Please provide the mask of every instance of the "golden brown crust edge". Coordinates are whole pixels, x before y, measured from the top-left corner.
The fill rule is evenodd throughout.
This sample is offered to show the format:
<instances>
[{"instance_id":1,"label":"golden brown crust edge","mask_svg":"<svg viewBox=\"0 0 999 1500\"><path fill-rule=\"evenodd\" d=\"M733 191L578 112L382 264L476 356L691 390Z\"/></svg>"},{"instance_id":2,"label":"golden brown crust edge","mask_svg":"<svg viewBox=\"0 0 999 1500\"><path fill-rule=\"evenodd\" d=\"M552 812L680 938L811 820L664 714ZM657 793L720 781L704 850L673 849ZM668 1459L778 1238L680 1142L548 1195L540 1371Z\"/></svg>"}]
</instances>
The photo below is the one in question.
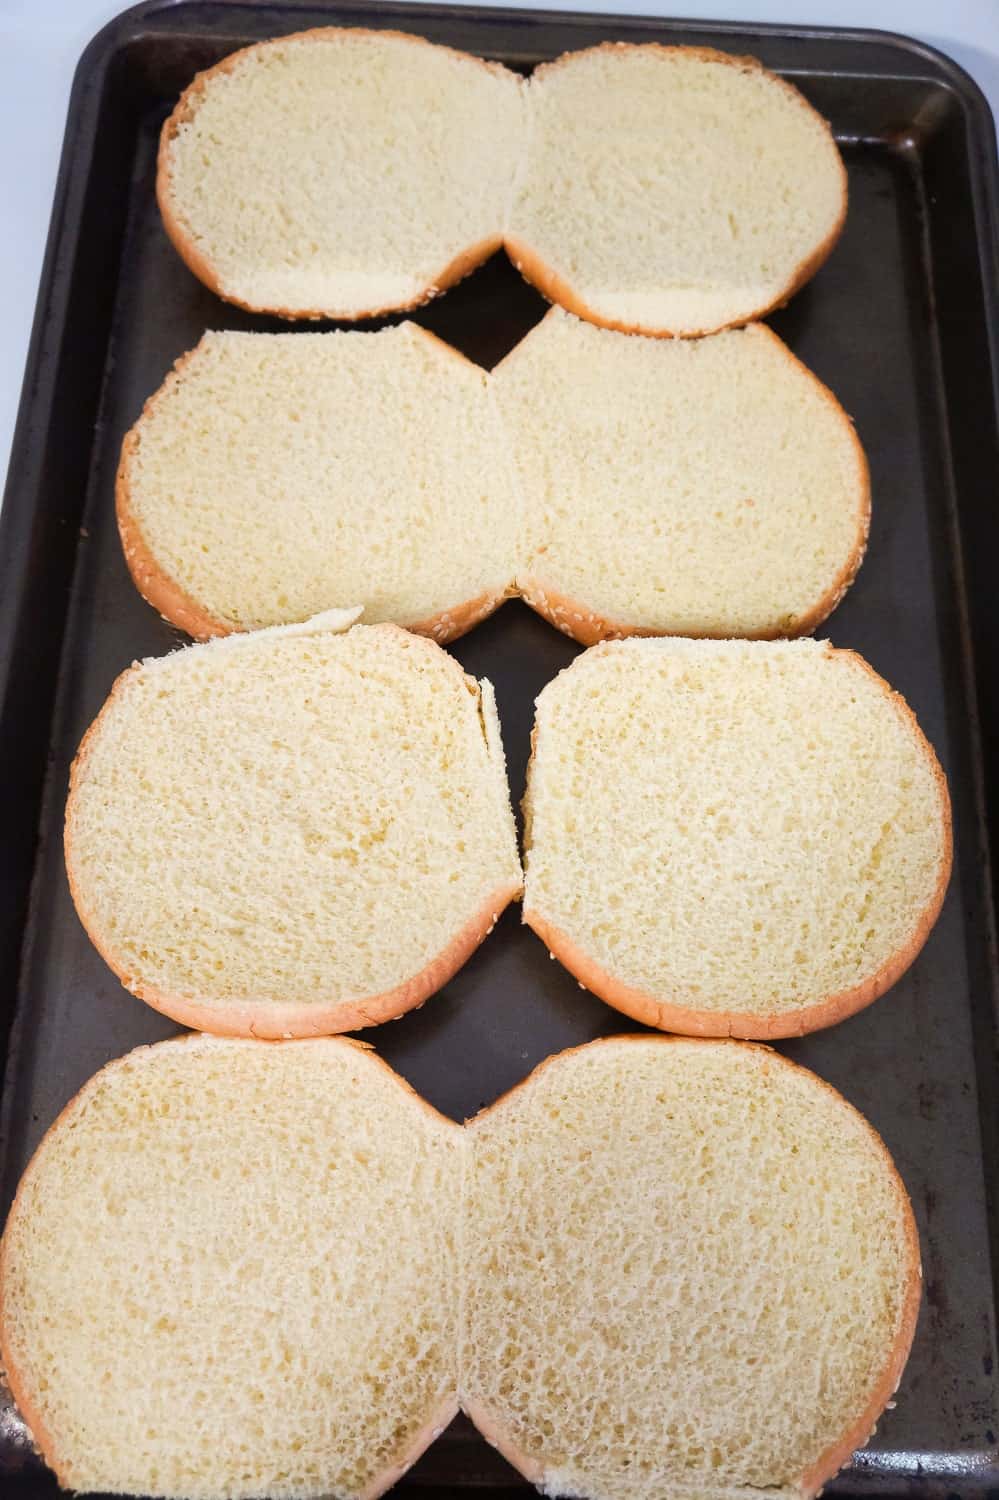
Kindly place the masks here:
<instances>
[{"instance_id":1,"label":"golden brown crust edge","mask_svg":"<svg viewBox=\"0 0 999 1500\"><path fill-rule=\"evenodd\" d=\"M212 67L196 75L182 94L162 128L158 147L155 195L166 233L178 254L193 275L222 300L248 311L266 313L291 321L339 320L353 322L418 308L456 284L503 246L501 230L458 253L411 300L384 304L360 311L346 310L332 306L301 308L266 305L245 300L224 288L213 264L196 243L173 201L169 151L180 126L193 117L204 91L214 77L231 72L247 54L277 45L335 35L391 37L453 54L478 64L491 73L516 77L501 64L429 40L421 36L392 29L329 26L308 29L256 43L233 52Z\"/></svg>"},{"instance_id":2,"label":"golden brown crust edge","mask_svg":"<svg viewBox=\"0 0 999 1500\"><path fill-rule=\"evenodd\" d=\"M487 618L509 599L516 596L516 591L510 587L499 591L484 593L474 599L442 611L438 614L404 627L412 633L430 638L442 646L458 639Z\"/></svg>"},{"instance_id":3,"label":"golden brown crust edge","mask_svg":"<svg viewBox=\"0 0 999 1500\"><path fill-rule=\"evenodd\" d=\"M735 317L697 328L678 328L626 322L604 316L585 302L568 281L517 235L508 233L503 241L506 251L518 272L547 299L588 322L620 332L657 337L695 338L754 322L782 306L823 266L839 239L845 223L848 203L847 173L837 146L840 184L840 205L838 215L827 235L790 274L785 283L768 301ZM677 53L735 67L739 71L762 72L794 98L796 104L817 121L835 146L835 141L828 123L793 84L771 71L754 57L738 56L707 47L671 46L655 42L641 43L603 42L596 46L565 54L533 70L532 80L587 53L653 50L669 54Z\"/></svg>"},{"instance_id":4,"label":"golden brown crust edge","mask_svg":"<svg viewBox=\"0 0 999 1500\"><path fill-rule=\"evenodd\" d=\"M498 888L451 941L422 971L387 992L361 999L304 1004L264 1001L203 1002L166 994L155 987L132 981L110 948L98 940L81 911L72 879L73 902L92 943L127 989L151 1007L188 1028L219 1036L277 1041L336 1035L382 1024L422 1005L452 978L491 931L501 913L519 893L519 885L512 884Z\"/></svg>"},{"instance_id":5,"label":"golden brown crust edge","mask_svg":"<svg viewBox=\"0 0 999 1500\"><path fill-rule=\"evenodd\" d=\"M127 567L137 590L165 621L200 641L229 634L234 628L227 623L216 618L201 606L161 568L149 546L134 514L131 503L130 466L139 441L137 423L124 439L115 484L115 507L118 530ZM146 411L156 399L154 395L146 405Z\"/></svg>"},{"instance_id":6,"label":"golden brown crust edge","mask_svg":"<svg viewBox=\"0 0 999 1500\"><path fill-rule=\"evenodd\" d=\"M10 1348L3 1308L7 1269L7 1242L6 1231L0 1241L0 1358L15 1407L25 1422L44 1461L54 1473L62 1489L73 1489L73 1476L60 1459L57 1447L50 1432L27 1393L24 1375ZM393 1460L388 1468L372 1478L357 1500L378 1500L415 1462L459 1411L456 1395L442 1400L435 1412ZM49 1146L51 1136L100 1078L119 1066L135 1053L157 1048L197 1044L203 1033L189 1033L157 1043L143 1045L106 1064L87 1080L63 1107L42 1138L20 1180L6 1222L12 1222L24 1187L35 1166ZM383 1071L390 1075L402 1091L437 1121L458 1132L463 1128L435 1108L365 1042L348 1037L311 1039L317 1041L336 1041L337 1045L355 1048L364 1053ZM283 1040L259 1045L288 1045Z\"/></svg>"},{"instance_id":7,"label":"golden brown crust edge","mask_svg":"<svg viewBox=\"0 0 999 1500\"><path fill-rule=\"evenodd\" d=\"M48 1428L35 1405L28 1395L23 1370L14 1357L8 1338L4 1308L4 1293L7 1271L7 1241L5 1233L0 1242L0 1356L4 1377L14 1405L28 1429L35 1449L56 1476L60 1489L72 1489L72 1476L60 1459L57 1447ZM8 1215L8 1223L16 1208L21 1190L20 1182Z\"/></svg>"},{"instance_id":8,"label":"golden brown crust edge","mask_svg":"<svg viewBox=\"0 0 999 1500\"><path fill-rule=\"evenodd\" d=\"M732 1045L766 1052L777 1065L804 1073L862 1120L889 1171L903 1214L907 1270L896 1336L886 1355L885 1364L859 1414L798 1480L803 1500L812 1500L858 1449L865 1447L873 1435L876 1422L900 1384L916 1330L922 1291L922 1273L918 1233L909 1195L889 1151L873 1126L830 1084L809 1069L759 1043L730 1040ZM525 1454L504 1431L501 1421L482 1401L463 1399L460 1405L481 1434L529 1481L540 1488L546 1479L544 1462ZM537 1076L568 1055L609 1044L643 1043L691 1045L727 1039L670 1035L666 1036L622 1035L597 1039L566 1050L544 1060L531 1073L465 1124L469 1126L503 1106L506 1100L535 1081Z\"/></svg>"},{"instance_id":9,"label":"golden brown crust edge","mask_svg":"<svg viewBox=\"0 0 999 1500\"><path fill-rule=\"evenodd\" d=\"M540 1489L544 1486L546 1470L543 1462L528 1455L506 1434L498 1417L494 1416L484 1402L471 1399L463 1399L460 1406L483 1438L533 1485Z\"/></svg>"},{"instance_id":10,"label":"golden brown crust edge","mask_svg":"<svg viewBox=\"0 0 999 1500\"><path fill-rule=\"evenodd\" d=\"M905 722L928 761L938 795L943 837L937 883L909 938L874 974L859 984L792 1011L770 1014L695 1009L658 998L627 984L610 974L543 914L524 901L522 920L540 937L549 950L584 987L616 1009L647 1026L685 1036L767 1041L799 1036L834 1025L872 1004L898 981L918 956L940 914L953 866L953 824L947 781L935 752L907 702L855 651L829 647L830 654L848 656L874 679ZM536 751L535 725L525 793L525 863L530 850L530 789Z\"/></svg>"},{"instance_id":11,"label":"golden brown crust edge","mask_svg":"<svg viewBox=\"0 0 999 1500\"><path fill-rule=\"evenodd\" d=\"M400 1452L387 1468L370 1480L358 1496L358 1500L378 1500L402 1478L432 1443L437 1439L458 1413L460 1409L457 1397L452 1395L443 1400L434 1413Z\"/></svg>"}]
</instances>

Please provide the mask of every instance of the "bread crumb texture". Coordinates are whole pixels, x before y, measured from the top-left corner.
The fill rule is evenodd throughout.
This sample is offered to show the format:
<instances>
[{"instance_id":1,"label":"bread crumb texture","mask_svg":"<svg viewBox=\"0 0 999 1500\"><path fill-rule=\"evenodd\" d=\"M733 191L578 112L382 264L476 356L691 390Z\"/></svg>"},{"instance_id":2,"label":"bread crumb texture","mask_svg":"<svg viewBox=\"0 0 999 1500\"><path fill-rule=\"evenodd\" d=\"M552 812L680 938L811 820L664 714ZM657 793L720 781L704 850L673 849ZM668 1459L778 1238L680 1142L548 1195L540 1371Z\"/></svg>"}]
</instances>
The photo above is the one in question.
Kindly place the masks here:
<instances>
[{"instance_id":1,"label":"bread crumb texture","mask_svg":"<svg viewBox=\"0 0 999 1500\"><path fill-rule=\"evenodd\" d=\"M349 319L424 301L454 260L480 246L499 247L524 133L524 97L517 75L465 54L402 34L328 27L246 48L195 81L164 129L159 189L163 211L209 270L222 295L252 307L302 316L315 312Z\"/></svg>"},{"instance_id":2,"label":"bread crumb texture","mask_svg":"<svg viewBox=\"0 0 999 1500\"><path fill-rule=\"evenodd\" d=\"M796 89L751 60L697 48L610 44L566 55L525 80L499 66L401 34L327 28L258 44L198 76L164 126L158 188L167 227L188 263L222 295L250 307L295 316L361 317L423 301L502 244L545 294L598 322L656 333L704 333L762 315L815 271L840 231L846 207L846 174L830 129Z\"/></svg>"},{"instance_id":3,"label":"bread crumb texture","mask_svg":"<svg viewBox=\"0 0 999 1500\"><path fill-rule=\"evenodd\" d=\"M366 620L414 625L481 597L501 600L515 573L519 513L496 434L487 373L411 323L378 332L266 335L225 332L207 334L169 377L125 442L120 482L128 511L156 565L225 630L249 629L304 619L331 606L363 602Z\"/></svg>"},{"instance_id":4,"label":"bread crumb texture","mask_svg":"<svg viewBox=\"0 0 999 1500\"><path fill-rule=\"evenodd\" d=\"M536 742L525 806L527 815L525 917L537 913L612 978L655 1000L697 1011L779 1016L865 985L902 954L915 956L933 920L950 867L950 819L946 786L937 761L906 705L856 654L815 642L633 641L602 644L579 658L541 693L537 703Z\"/></svg>"},{"instance_id":5,"label":"bread crumb texture","mask_svg":"<svg viewBox=\"0 0 999 1500\"><path fill-rule=\"evenodd\" d=\"M754 62L701 49L618 44L572 53L538 70L530 80L531 130L527 163L511 218L511 237L560 282L574 309L599 321L650 332L703 333L759 316L791 293L811 260L838 235L846 204L845 171L829 127L796 90Z\"/></svg>"},{"instance_id":6,"label":"bread crumb texture","mask_svg":"<svg viewBox=\"0 0 999 1500\"><path fill-rule=\"evenodd\" d=\"M541 1467L544 1492L603 1500L789 1500L804 1493L802 1477L863 1413L883 1381L893 1345L911 1338L909 1298L918 1276L918 1254L907 1198L882 1144L861 1116L813 1075L760 1048L725 1042L625 1038L592 1045L544 1064L525 1085L472 1123L466 1198L466 1310L462 1368L463 1394L501 1439Z\"/></svg>"},{"instance_id":7,"label":"bread crumb texture","mask_svg":"<svg viewBox=\"0 0 999 1500\"><path fill-rule=\"evenodd\" d=\"M324 1040L275 1045L194 1036L134 1052L93 1078L47 1136L24 1180L4 1237L2 1340L19 1399L41 1418L61 1484L80 1491L235 1500L254 1497L358 1496L412 1446L423 1428L451 1415L456 1377L455 1223L458 1210L460 1131L413 1098L375 1057L348 1043Z\"/></svg>"},{"instance_id":8,"label":"bread crumb texture","mask_svg":"<svg viewBox=\"0 0 999 1500\"><path fill-rule=\"evenodd\" d=\"M469 677L435 644L384 624L336 634L261 633L194 647L143 663L121 677L77 758L67 813L66 860L79 912L94 941L130 987L199 1002L222 1011L232 1002L244 1003L262 1019L276 1001L305 1008L380 995L422 973L496 896L485 925L520 888L520 866L491 689Z\"/></svg>"},{"instance_id":9,"label":"bread crumb texture","mask_svg":"<svg viewBox=\"0 0 999 1500\"><path fill-rule=\"evenodd\" d=\"M210 1500L371 1495L398 1475L462 1404L551 1493L611 1500L790 1500L814 1489L807 1476L836 1443L865 1441L905 1362L918 1300L918 1250L906 1194L873 1130L834 1091L778 1056L739 1044L641 1037L600 1042L553 1060L464 1131L434 1114L365 1049L337 1040L268 1044L197 1036L137 1051L93 1078L46 1136L19 1189L0 1256L3 1350L14 1390L64 1485L80 1490Z\"/></svg>"},{"instance_id":10,"label":"bread crumb texture","mask_svg":"<svg viewBox=\"0 0 999 1500\"><path fill-rule=\"evenodd\" d=\"M490 376L410 323L376 333L210 334L178 364L124 442L118 504L126 528L135 527L154 566L223 631L305 619L318 610L362 600L367 621L388 620L447 638L458 631L459 606L479 601L482 614L516 591L559 620L582 639L636 630L691 635L795 635L814 628L849 585L863 555L869 519L868 467L849 419L837 402L768 329L757 327L693 341L656 340L597 329L555 308Z\"/></svg>"},{"instance_id":11,"label":"bread crumb texture","mask_svg":"<svg viewBox=\"0 0 999 1500\"><path fill-rule=\"evenodd\" d=\"M597 329L560 311L551 313L499 368L493 382L524 496L529 528L518 580L524 594L574 599L617 627L683 635L792 635L811 625L834 604L860 562L867 535L869 498L866 462L849 419L834 399L767 328L755 327L691 341L648 339Z\"/></svg>"}]
</instances>

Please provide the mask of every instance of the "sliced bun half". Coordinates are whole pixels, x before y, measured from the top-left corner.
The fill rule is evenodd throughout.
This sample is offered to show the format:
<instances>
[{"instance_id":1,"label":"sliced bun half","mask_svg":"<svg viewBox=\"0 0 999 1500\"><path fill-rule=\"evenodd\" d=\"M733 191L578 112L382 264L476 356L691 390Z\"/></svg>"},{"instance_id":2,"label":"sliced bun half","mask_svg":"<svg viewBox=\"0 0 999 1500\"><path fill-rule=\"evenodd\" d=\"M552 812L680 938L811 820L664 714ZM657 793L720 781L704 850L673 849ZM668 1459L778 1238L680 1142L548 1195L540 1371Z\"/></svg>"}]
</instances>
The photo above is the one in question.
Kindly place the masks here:
<instances>
[{"instance_id":1,"label":"sliced bun half","mask_svg":"<svg viewBox=\"0 0 999 1500\"><path fill-rule=\"evenodd\" d=\"M512 589L519 544L520 513L484 370L414 324L408 323L374 333L208 334L175 367L124 440L116 487L117 513L126 559L140 592L169 620L198 638L302 620L332 608L363 602L366 620L394 622L444 641L452 639L497 607Z\"/></svg>"},{"instance_id":2,"label":"sliced bun half","mask_svg":"<svg viewBox=\"0 0 999 1500\"><path fill-rule=\"evenodd\" d=\"M598 329L554 308L496 370L491 380L524 499L525 538L516 584L528 603L584 644L633 633L774 638L809 633L831 612L853 580L864 555L871 512L867 461L849 418L835 398L767 327L756 326L696 340L655 340Z\"/></svg>"},{"instance_id":3,"label":"sliced bun half","mask_svg":"<svg viewBox=\"0 0 999 1500\"><path fill-rule=\"evenodd\" d=\"M523 86L516 75L496 64L400 32L328 27L277 38L240 50L194 79L163 127L156 192L168 235L193 273L228 301L292 318L357 318L420 305L458 280L500 247L524 130Z\"/></svg>"},{"instance_id":4,"label":"sliced bun half","mask_svg":"<svg viewBox=\"0 0 999 1500\"><path fill-rule=\"evenodd\" d=\"M515 263L544 294L581 317L622 331L675 336L700 335L758 318L787 300L822 264L840 235L847 207L847 175L830 129L797 89L750 59L702 48L608 43L567 55L536 70L530 81L531 125L529 152L507 234L507 249Z\"/></svg>"},{"instance_id":5,"label":"sliced bun half","mask_svg":"<svg viewBox=\"0 0 999 1500\"><path fill-rule=\"evenodd\" d=\"M0 1263L0 1344L12 1393L49 1465L66 1489L207 1500L314 1500L331 1495L370 1500L397 1479L455 1413L457 1321L454 1225L458 1209L462 1132L415 1096L365 1048L341 1039L269 1044L201 1036L144 1047L100 1071L75 1097L46 1135L21 1183L5 1232Z\"/></svg>"},{"instance_id":6,"label":"sliced bun half","mask_svg":"<svg viewBox=\"0 0 999 1500\"><path fill-rule=\"evenodd\" d=\"M438 990L468 957L521 888L520 868L492 688L473 679L432 642L387 625L331 632L320 622L217 641L138 664L120 678L82 745L72 772L65 831L66 865L78 914L99 951L133 994L187 1026L223 1034L286 1037L351 1030L399 1016Z\"/></svg>"},{"instance_id":7,"label":"sliced bun half","mask_svg":"<svg viewBox=\"0 0 999 1500\"><path fill-rule=\"evenodd\" d=\"M939 913L951 869L951 822L946 780L908 705L857 655L818 641L770 642L635 640L594 646L547 686L538 699L534 749L526 795L526 881L524 918L586 987L637 1020L668 1030L713 1036L782 1037L831 1025L874 1001L902 975L919 952Z\"/></svg>"},{"instance_id":8,"label":"sliced bun half","mask_svg":"<svg viewBox=\"0 0 999 1500\"><path fill-rule=\"evenodd\" d=\"M518 1088L472 1122L466 1197L463 1404L483 1433L544 1493L600 1500L806 1500L864 1444L898 1385L914 1333L920 1297L919 1243L906 1191L881 1140L851 1105L819 1078L766 1049L725 1041L624 1037L594 1043L545 1062Z\"/></svg>"}]
</instances>

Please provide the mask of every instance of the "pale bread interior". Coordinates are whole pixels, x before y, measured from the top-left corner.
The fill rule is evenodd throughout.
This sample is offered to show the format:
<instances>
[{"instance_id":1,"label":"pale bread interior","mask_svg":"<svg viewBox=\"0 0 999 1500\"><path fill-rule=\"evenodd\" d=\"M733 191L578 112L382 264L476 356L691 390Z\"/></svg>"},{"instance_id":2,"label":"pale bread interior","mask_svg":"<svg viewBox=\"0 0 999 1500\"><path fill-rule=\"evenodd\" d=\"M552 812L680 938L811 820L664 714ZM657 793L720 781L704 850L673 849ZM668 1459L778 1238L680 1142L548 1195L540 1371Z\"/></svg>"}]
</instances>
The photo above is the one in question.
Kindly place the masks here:
<instances>
[{"instance_id":1,"label":"pale bread interior","mask_svg":"<svg viewBox=\"0 0 999 1500\"><path fill-rule=\"evenodd\" d=\"M284 334L207 333L154 397L124 447L122 473L128 511L157 567L223 629L248 629L296 620L363 599L366 619L412 625L435 618L447 622L452 607L482 598L495 604L512 584L519 544L520 511L498 439L486 372L410 323L376 333Z\"/></svg>"},{"instance_id":2,"label":"pale bread interior","mask_svg":"<svg viewBox=\"0 0 999 1500\"><path fill-rule=\"evenodd\" d=\"M319 610L362 600L367 621L386 619L449 639L516 590L584 641L614 631L756 635L795 634L814 628L848 585L863 555L869 515L868 468L848 418L836 401L769 330L755 328L694 341L655 340L598 329L554 308L491 376L409 323L374 334L208 334L168 378L124 443L118 502L126 540L136 530L153 565L220 631L304 619Z\"/></svg>"},{"instance_id":3,"label":"pale bread interior","mask_svg":"<svg viewBox=\"0 0 999 1500\"><path fill-rule=\"evenodd\" d=\"M144 662L120 679L77 760L67 817L67 864L77 906L91 936L132 989L202 1003L223 1022L233 1006L248 1006L259 1020L277 1003L303 1012L341 1002L364 1002L415 978L484 914L486 928L520 886L520 869L492 689L475 681L433 643L386 625L310 635L297 628L230 638Z\"/></svg>"},{"instance_id":4,"label":"pale bread interior","mask_svg":"<svg viewBox=\"0 0 999 1500\"><path fill-rule=\"evenodd\" d=\"M301 315L311 313L350 318L421 302L454 261L481 246L499 246L523 138L523 91L516 76L473 57L408 36L330 27L280 39L241 52L190 96L161 156L161 204L213 274L222 295L254 307Z\"/></svg>"},{"instance_id":5,"label":"pale bread interior","mask_svg":"<svg viewBox=\"0 0 999 1500\"><path fill-rule=\"evenodd\" d=\"M844 165L827 126L798 93L754 62L693 49L619 45L572 53L538 71L530 81L531 126L529 152L509 224L515 258L519 249L563 285L554 296L584 316L622 327L684 335L708 332L758 316L791 293L811 258L838 233L846 201Z\"/></svg>"},{"instance_id":6,"label":"pale bread interior","mask_svg":"<svg viewBox=\"0 0 999 1500\"><path fill-rule=\"evenodd\" d=\"M768 329L756 327L692 341L647 339L600 329L554 309L503 363L492 380L511 454L518 467L529 530L517 580L531 600L568 601L561 618L579 633L578 611L622 628L696 636L795 634L814 625L833 605L859 566L866 538L870 494L864 456L844 410Z\"/></svg>"},{"instance_id":7,"label":"pale bread interior","mask_svg":"<svg viewBox=\"0 0 999 1500\"><path fill-rule=\"evenodd\" d=\"M860 1115L816 1078L764 1050L736 1044L626 1038L593 1045L544 1064L525 1085L471 1124L464 1245L466 1311L462 1371L463 1399L506 1445L542 1467L544 1492L603 1500L790 1500L804 1493L803 1477L868 1409L862 1444L893 1387L888 1352L897 1344L896 1372L908 1351L918 1256L906 1195L878 1138Z\"/></svg>"},{"instance_id":8,"label":"pale bread interior","mask_svg":"<svg viewBox=\"0 0 999 1500\"><path fill-rule=\"evenodd\" d=\"M549 1062L463 1132L423 1105L369 1053L338 1040L273 1045L198 1037L138 1050L89 1082L47 1136L24 1178L6 1230L2 1260L3 1350L15 1393L63 1484L79 1489L217 1500L372 1495L391 1482L447 1421L459 1398L486 1432L551 1494L691 1500L785 1500L808 1493L868 1435L904 1366L918 1302L918 1247L904 1189L875 1133L832 1089L762 1048L638 1037L599 1042Z\"/></svg>"},{"instance_id":9,"label":"pale bread interior","mask_svg":"<svg viewBox=\"0 0 999 1500\"><path fill-rule=\"evenodd\" d=\"M505 241L514 260L547 296L596 321L649 332L702 333L760 316L811 274L839 232L846 205L846 176L831 132L798 91L753 62L695 48L609 45L567 55L524 80L503 68L402 35L330 28L259 44L195 83L165 126L158 189L169 232L199 275L232 301L293 316L361 317L422 302Z\"/></svg>"},{"instance_id":10,"label":"pale bread interior","mask_svg":"<svg viewBox=\"0 0 999 1500\"><path fill-rule=\"evenodd\" d=\"M776 1016L808 1008L873 981L885 967L919 949L937 909L950 864L949 804L936 758L904 704L856 655L813 640L774 643L633 640L594 647L546 687L538 699L535 750L527 790L525 920L537 913L612 980L663 1003L703 1013Z\"/></svg>"},{"instance_id":11,"label":"pale bread interior","mask_svg":"<svg viewBox=\"0 0 999 1500\"><path fill-rule=\"evenodd\" d=\"M276 1045L193 1036L134 1052L92 1079L46 1138L23 1182L6 1231L3 1256L3 1334L6 1357L23 1402L43 1420L61 1483L76 1490L217 1500L259 1497L358 1496L409 1452L427 1424L426 1442L453 1413L457 1344L456 1247L462 1133L406 1092L391 1073L356 1044L326 1040Z\"/></svg>"}]
</instances>

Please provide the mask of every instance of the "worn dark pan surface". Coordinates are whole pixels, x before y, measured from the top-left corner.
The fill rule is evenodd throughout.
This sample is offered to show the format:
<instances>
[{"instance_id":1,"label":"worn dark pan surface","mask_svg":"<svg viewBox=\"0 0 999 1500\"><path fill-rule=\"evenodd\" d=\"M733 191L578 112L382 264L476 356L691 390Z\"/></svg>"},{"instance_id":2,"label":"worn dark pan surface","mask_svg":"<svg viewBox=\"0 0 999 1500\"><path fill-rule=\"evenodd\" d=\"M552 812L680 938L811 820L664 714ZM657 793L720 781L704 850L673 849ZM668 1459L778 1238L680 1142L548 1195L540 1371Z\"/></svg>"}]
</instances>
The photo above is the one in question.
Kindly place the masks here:
<instances>
[{"instance_id":1,"label":"worn dark pan surface","mask_svg":"<svg viewBox=\"0 0 999 1500\"><path fill-rule=\"evenodd\" d=\"M882 1132L912 1194L922 1239L927 1290L914 1351L897 1401L871 1445L831 1487L836 1494L999 1497L996 1343L996 976L988 829L999 789L990 747L999 743L997 330L995 145L988 109L975 87L954 65L914 43L873 33L798 30L440 6L187 3L142 5L114 22L88 49L77 73L4 511L0 544L0 880L0 1039L7 1055L2 1121L3 1213L35 1143L70 1096L105 1061L175 1029L121 989L88 942L72 910L62 865L61 826L68 767L80 737L118 673L136 657L166 652L182 641L136 594L123 563L113 516L113 481L121 437L175 359L211 327L273 329L278 323L231 309L198 284L168 245L154 204L154 161L159 124L193 74L244 42L323 23L396 26L521 67L606 39L701 43L756 56L791 78L832 122L850 170L850 210L845 236L825 268L772 324L854 415L872 467L874 509L870 551L856 584L822 633L861 652L909 699L949 773L955 808L956 871L940 922L915 966L885 999L844 1024L783 1048L841 1089ZM476 1112L554 1051L630 1025L578 986L511 913L458 977L422 1010L367 1036L434 1105L458 1118ZM516 603L455 645L462 664L496 683L515 798L521 797L534 695L577 649ZM545 311L501 255L416 317L485 365L493 365ZM506 1490L520 1481L461 1419L412 1472L404 1488ZM9 1410L0 1413L0 1492L20 1500L56 1491Z\"/></svg>"}]
</instances>

